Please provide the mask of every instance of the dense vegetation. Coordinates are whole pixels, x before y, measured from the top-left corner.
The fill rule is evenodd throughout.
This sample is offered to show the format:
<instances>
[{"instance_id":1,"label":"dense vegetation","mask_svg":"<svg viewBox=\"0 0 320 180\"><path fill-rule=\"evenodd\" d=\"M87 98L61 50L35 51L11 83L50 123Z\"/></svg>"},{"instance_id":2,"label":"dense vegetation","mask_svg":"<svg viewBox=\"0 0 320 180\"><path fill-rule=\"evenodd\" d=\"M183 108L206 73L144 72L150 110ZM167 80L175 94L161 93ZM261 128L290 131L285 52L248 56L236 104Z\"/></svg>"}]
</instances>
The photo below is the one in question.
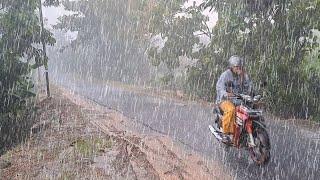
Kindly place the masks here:
<instances>
[{"instance_id":1,"label":"dense vegetation","mask_svg":"<svg viewBox=\"0 0 320 180\"><path fill-rule=\"evenodd\" d=\"M8 145L12 142L17 140L20 136L19 132L25 129L26 124L31 124L25 121L31 121L32 109L33 105L31 97L35 94L32 92L33 84L30 78L30 71L43 65L43 62L47 59L43 57L42 50L35 45L40 43L42 37L46 44L54 44L55 40L52 38L52 34L47 30L41 31L41 28L39 18L39 0L16 0L12 1L2 0L0 2L0 104L0 133L1 137L0 144L0 150L2 150L4 144ZM48 5L57 2L52 0L46 2ZM22 127L24 128L15 128L16 126Z\"/></svg>"},{"instance_id":2,"label":"dense vegetation","mask_svg":"<svg viewBox=\"0 0 320 180\"><path fill-rule=\"evenodd\" d=\"M68 47L64 47L54 52L53 61L61 63L59 71L70 72L105 79L119 80L126 82L143 82L149 75L150 67L145 55L148 55L149 62L160 69L165 66L167 70L162 76L161 82L166 83L173 88L182 88L188 93L210 101L214 101L215 93L215 83L221 72L225 70L227 60L231 55L236 54L243 56L246 60L246 67L254 82L257 89L260 82L267 81L268 85L265 90L269 109L276 114L287 116L294 116L319 120L320 109L319 40L319 0L289 0L285 1L273 0L250 1L246 0L207 0L199 6L183 7L184 0L143 1L139 0L97 0L91 1L82 0L78 1L63 1L65 8L77 13L61 17L60 22L55 28L74 31L78 31L78 37ZM212 29L206 23L209 19L201 13L206 9L210 9L218 14L218 21ZM147 45L154 36L162 37L165 43L163 47ZM209 45L201 43L199 34L207 36L210 41ZM177 71L183 67L185 69L177 76ZM177 16L182 13L187 15Z\"/></svg>"},{"instance_id":3,"label":"dense vegetation","mask_svg":"<svg viewBox=\"0 0 320 180\"><path fill-rule=\"evenodd\" d=\"M145 49L143 48L147 38L142 30L146 28L150 11L149 5L153 1L129 0L97 0L91 1L81 0L79 1L64 1L63 4L67 9L76 13L60 17L60 23L55 26L55 29L69 30L78 32L78 37L67 48L63 48L60 52L51 52L55 54L59 54L62 58L55 59L55 61L63 61L64 72L71 72L76 71L76 73L89 77L93 76L98 78L116 80L126 82L140 81L144 76L148 76L150 67L144 53Z\"/></svg>"},{"instance_id":4,"label":"dense vegetation","mask_svg":"<svg viewBox=\"0 0 320 180\"><path fill-rule=\"evenodd\" d=\"M294 115L300 117L312 117L319 120L320 108L319 43L315 34L320 28L320 0L289 0L285 1L275 0L252 1L242 0L233 0L229 1L219 0L207 0L200 6L182 10L179 5L166 7L163 1L159 2L154 13L153 23L152 30L154 35L160 33L169 39L160 53L153 48L149 49L149 57L155 61L166 63L168 67L173 68L172 64L179 64L178 57L184 55L194 59L198 59L197 65L189 67L185 84L185 90L208 100L213 100L215 93L215 83L219 75L226 67L227 60L231 55L236 54L245 57L247 70L257 85L262 81L268 81L267 91L269 108L273 112L283 115ZM195 53L189 50L193 45L199 42L192 37L194 31L198 28L206 30L201 24L202 18L193 12L209 8L217 12L219 16L216 26L212 30L206 31L212 42ZM192 14L192 18L175 18L172 12L182 11Z\"/></svg>"},{"instance_id":5,"label":"dense vegetation","mask_svg":"<svg viewBox=\"0 0 320 180\"><path fill-rule=\"evenodd\" d=\"M96 77L108 78L117 80L136 79L146 72L142 69L149 69L145 64L143 53L149 36L144 36L151 33L151 37L159 35L166 40L163 48L149 46L148 51L149 61L156 66L165 66L168 70L161 80L166 83L170 84L172 88L183 88L186 92L211 101L215 98L215 83L219 75L226 67L226 60L233 54L238 54L245 57L248 71L256 84L262 81L268 81L267 91L269 108L274 112L283 115L293 115L301 117L316 116L319 112L319 45L315 35L315 29L319 29L319 1L314 0L302 1L297 0L285 1L251 1L241 0L223 1L207 0L200 6L192 6L186 9L182 8L183 0L157 1L112 1L100 0L95 1L66 2L65 6L69 9L81 13L61 18L58 28L74 30L79 32L77 40L72 43L76 57L69 62L67 71L74 69L80 70ZM209 19L201 13L205 8L210 8L218 13L219 20L212 30L204 23ZM175 73L183 64L181 57L198 60L196 64L188 66L183 78L177 78ZM210 37L210 44L206 46L200 43L199 36L195 35L195 31ZM188 14L187 16L176 16L182 12ZM69 50L69 59L73 57ZM198 51L194 51L196 44ZM94 58L88 60L89 56Z\"/></svg>"}]
</instances>

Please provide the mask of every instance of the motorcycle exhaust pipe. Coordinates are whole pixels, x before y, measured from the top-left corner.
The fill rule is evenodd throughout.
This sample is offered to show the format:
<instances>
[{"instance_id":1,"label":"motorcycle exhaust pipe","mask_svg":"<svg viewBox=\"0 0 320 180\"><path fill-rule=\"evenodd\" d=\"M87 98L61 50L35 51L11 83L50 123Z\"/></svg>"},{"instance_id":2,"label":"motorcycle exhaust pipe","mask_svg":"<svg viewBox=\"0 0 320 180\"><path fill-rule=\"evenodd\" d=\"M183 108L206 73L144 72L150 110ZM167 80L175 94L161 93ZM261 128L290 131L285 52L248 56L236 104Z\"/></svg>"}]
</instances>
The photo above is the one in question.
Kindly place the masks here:
<instances>
[{"instance_id":1,"label":"motorcycle exhaust pipe","mask_svg":"<svg viewBox=\"0 0 320 180\"><path fill-rule=\"evenodd\" d=\"M250 147L255 147L256 146L254 142L254 139L252 133L249 133L249 143L248 143Z\"/></svg>"}]
</instances>

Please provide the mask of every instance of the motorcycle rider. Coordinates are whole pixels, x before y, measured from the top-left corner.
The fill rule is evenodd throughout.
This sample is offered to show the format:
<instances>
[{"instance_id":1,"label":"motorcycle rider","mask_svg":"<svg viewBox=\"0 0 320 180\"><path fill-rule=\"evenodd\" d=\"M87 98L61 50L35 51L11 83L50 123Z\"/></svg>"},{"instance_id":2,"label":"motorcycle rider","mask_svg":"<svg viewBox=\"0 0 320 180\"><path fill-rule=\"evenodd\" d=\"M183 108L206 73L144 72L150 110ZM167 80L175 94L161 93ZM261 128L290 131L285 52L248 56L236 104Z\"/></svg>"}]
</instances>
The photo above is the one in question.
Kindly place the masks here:
<instances>
[{"instance_id":1,"label":"motorcycle rider","mask_svg":"<svg viewBox=\"0 0 320 180\"><path fill-rule=\"evenodd\" d=\"M228 69L221 74L217 82L216 87L217 96L216 97L216 104L218 104L223 113L222 122L222 131L223 133L222 138L222 142L227 143L231 143L231 139L233 139L233 134L235 129L236 107L239 103L236 98L231 98L235 96L235 93L250 94L252 87L251 79L250 81L248 74L244 70L244 60L240 56L234 55L229 58L228 63Z\"/></svg>"}]
</instances>

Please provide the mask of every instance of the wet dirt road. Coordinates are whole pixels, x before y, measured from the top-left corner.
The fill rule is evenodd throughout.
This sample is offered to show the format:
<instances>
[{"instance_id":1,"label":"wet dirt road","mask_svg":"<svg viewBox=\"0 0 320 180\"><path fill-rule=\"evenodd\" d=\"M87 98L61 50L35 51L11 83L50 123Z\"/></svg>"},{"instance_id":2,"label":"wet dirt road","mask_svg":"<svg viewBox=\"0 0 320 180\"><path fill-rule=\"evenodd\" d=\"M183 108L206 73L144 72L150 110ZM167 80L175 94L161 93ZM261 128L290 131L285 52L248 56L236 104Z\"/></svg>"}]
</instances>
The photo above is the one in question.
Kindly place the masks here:
<instances>
[{"instance_id":1,"label":"wet dirt road","mask_svg":"<svg viewBox=\"0 0 320 180\"><path fill-rule=\"evenodd\" d=\"M320 132L310 133L303 132L290 123L275 121L268 119L267 122L272 147L271 154L272 157L269 164L260 167L255 165L250 159L247 152L242 150L230 149L226 151L213 137L207 126L212 122L213 113L210 107L190 102L183 102L171 99L158 97L134 92L120 88L113 87L103 84L75 80L71 77L56 78L54 83L69 89L79 94L87 97L102 105L106 106L119 111L140 125L140 130L146 133L154 131L168 135L174 139L186 145L186 148L190 148L200 153L205 158L221 162L221 165L229 169L233 175L235 179L289 179L293 180L298 179L319 179L320 175Z\"/></svg>"}]
</instances>

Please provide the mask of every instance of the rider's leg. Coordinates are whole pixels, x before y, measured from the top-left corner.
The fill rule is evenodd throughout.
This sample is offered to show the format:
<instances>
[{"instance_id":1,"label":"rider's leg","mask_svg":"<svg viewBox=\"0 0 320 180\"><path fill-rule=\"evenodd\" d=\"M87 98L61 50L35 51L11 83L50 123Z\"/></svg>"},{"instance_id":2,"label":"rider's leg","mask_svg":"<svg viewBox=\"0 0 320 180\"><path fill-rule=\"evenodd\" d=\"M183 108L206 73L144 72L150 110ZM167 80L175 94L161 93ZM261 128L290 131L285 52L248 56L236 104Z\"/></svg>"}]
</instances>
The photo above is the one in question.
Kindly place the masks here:
<instances>
[{"instance_id":1,"label":"rider's leg","mask_svg":"<svg viewBox=\"0 0 320 180\"><path fill-rule=\"evenodd\" d=\"M222 123L222 127L224 135L225 134L233 134L234 132L235 115L236 109L234 104L230 101L224 101L220 103L220 107L223 112Z\"/></svg>"}]
</instances>

